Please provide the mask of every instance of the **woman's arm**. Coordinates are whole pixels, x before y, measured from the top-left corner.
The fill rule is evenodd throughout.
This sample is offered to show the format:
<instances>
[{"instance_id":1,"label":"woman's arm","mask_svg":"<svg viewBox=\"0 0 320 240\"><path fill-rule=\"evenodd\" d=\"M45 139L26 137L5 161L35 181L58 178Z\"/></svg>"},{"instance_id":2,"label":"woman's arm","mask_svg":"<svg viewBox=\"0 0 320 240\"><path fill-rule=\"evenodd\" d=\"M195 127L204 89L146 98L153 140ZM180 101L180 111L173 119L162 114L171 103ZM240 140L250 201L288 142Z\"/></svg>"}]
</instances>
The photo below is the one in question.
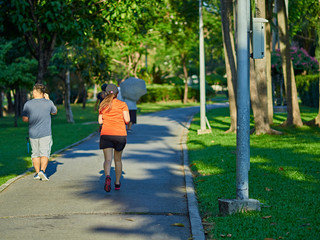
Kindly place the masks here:
<instances>
[{"instance_id":1,"label":"woman's arm","mask_svg":"<svg viewBox=\"0 0 320 240\"><path fill-rule=\"evenodd\" d=\"M102 114L99 114L98 119L99 124L103 124Z\"/></svg>"},{"instance_id":2,"label":"woman's arm","mask_svg":"<svg viewBox=\"0 0 320 240\"><path fill-rule=\"evenodd\" d=\"M123 111L123 115L125 123L128 124L130 122L130 118L129 111Z\"/></svg>"}]
</instances>

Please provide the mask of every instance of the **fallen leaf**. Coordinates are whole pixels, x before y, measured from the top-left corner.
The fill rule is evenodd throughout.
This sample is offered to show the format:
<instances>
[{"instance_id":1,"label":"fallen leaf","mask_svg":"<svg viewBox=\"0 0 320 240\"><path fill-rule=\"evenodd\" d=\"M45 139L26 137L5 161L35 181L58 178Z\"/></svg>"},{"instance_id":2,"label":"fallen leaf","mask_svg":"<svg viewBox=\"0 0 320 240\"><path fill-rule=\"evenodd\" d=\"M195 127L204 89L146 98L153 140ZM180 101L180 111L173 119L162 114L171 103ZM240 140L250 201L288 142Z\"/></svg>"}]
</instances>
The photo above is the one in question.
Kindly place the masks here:
<instances>
[{"instance_id":1,"label":"fallen leaf","mask_svg":"<svg viewBox=\"0 0 320 240\"><path fill-rule=\"evenodd\" d=\"M271 208L273 206L267 205L263 205L260 207L265 208Z\"/></svg>"},{"instance_id":2,"label":"fallen leaf","mask_svg":"<svg viewBox=\"0 0 320 240\"><path fill-rule=\"evenodd\" d=\"M216 141L212 140L211 143L214 143Z\"/></svg>"},{"instance_id":3,"label":"fallen leaf","mask_svg":"<svg viewBox=\"0 0 320 240\"><path fill-rule=\"evenodd\" d=\"M168 213L167 216L173 216L173 214L172 213Z\"/></svg>"},{"instance_id":4,"label":"fallen leaf","mask_svg":"<svg viewBox=\"0 0 320 240\"><path fill-rule=\"evenodd\" d=\"M227 237L231 238L232 236L232 234L227 234Z\"/></svg>"},{"instance_id":5,"label":"fallen leaf","mask_svg":"<svg viewBox=\"0 0 320 240\"><path fill-rule=\"evenodd\" d=\"M303 227L312 225L310 223L306 223L301 225Z\"/></svg>"},{"instance_id":6,"label":"fallen leaf","mask_svg":"<svg viewBox=\"0 0 320 240\"><path fill-rule=\"evenodd\" d=\"M280 167L279 170L280 171L284 171L284 168Z\"/></svg>"},{"instance_id":7,"label":"fallen leaf","mask_svg":"<svg viewBox=\"0 0 320 240\"><path fill-rule=\"evenodd\" d=\"M220 237L225 238L226 236L227 235L221 234L220 233Z\"/></svg>"},{"instance_id":8,"label":"fallen leaf","mask_svg":"<svg viewBox=\"0 0 320 240\"><path fill-rule=\"evenodd\" d=\"M265 219L272 218L272 216L264 216L261 218Z\"/></svg>"},{"instance_id":9,"label":"fallen leaf","mask_svg":"<svg viewBox=\"0 0 320 240\"><path fill-rule=\"evenodd\" d=\"M203 222L202 221L202 225L205 226L212 226L216 223Z\"/></svg>"},{"instance_id":10,"label":"fallen leaf","mask_svg":"<svg viewBox=\"0 0 320 240\"><path fill-rule=\"evenodd\" d=\"M184 224L180 223L175 223L170 225L178 227L184 227Z\"/></svg>"},{"instance_id":11,"label":"fallen leaf","mask_svg":"<svg viewBox=\"0 0 320 240\"><path fill-rule=\"evenodd\" d=\"M268 192L274 190L272 189L271 189L267 187L266 186L265 190L268 191Z\"/></svg>"},{"instance_id":12,"label":"fallen leaf","mask_svg":"<svg viewBox=\"0 0 320 240\"><path fill-rule=\"evenodd\" d=\"M196 183L200 182L204 182L206 180L202 179L200 179L196 181Z\"/></svg>"},{"instance_id":13,"label":"fallen leaf","mask_svg":"<svg viewBox=\"0 0 320 240\"><path fill-rule=\"evenodd\" d=\"M135 222L134 221L134 220L130 218L128 218L124 220Z\"/></svg>"}]
</instances>

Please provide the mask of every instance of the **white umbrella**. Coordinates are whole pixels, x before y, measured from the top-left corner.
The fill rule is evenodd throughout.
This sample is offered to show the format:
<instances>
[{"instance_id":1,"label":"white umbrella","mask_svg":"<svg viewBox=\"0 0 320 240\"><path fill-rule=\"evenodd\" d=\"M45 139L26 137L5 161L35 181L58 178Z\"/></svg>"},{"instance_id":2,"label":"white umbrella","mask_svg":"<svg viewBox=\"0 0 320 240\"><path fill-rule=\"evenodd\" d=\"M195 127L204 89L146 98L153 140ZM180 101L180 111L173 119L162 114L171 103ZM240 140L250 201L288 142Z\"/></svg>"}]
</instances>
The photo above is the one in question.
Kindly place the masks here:
<instances>
[{"instance_id":1,"label":"white umbrella","mask_svg":"<svg viewBox=\"0 0 320 240\"><path fill-rule=\"evenodd\" d=\"M127 98L134 101L138 101L139 100L141 96L145 95L147 92L146 85L144 80L132 77L131 77L120 83L121 96L124 98Z\"/></svg>"}]
</instances>

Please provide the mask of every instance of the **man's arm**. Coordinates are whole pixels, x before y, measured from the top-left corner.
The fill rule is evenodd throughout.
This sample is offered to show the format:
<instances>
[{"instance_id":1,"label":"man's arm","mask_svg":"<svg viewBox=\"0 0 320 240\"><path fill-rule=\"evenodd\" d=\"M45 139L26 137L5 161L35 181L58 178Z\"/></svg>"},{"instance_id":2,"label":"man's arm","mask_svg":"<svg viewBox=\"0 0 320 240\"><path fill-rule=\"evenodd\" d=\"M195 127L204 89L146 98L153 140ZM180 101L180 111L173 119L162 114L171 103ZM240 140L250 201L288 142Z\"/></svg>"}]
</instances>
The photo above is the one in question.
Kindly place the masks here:
<instances>
[{"instance_id":1,"label":"man's arm","mask_svg":"<svg viewBox=\"0 0 320 240\"><path fill-rule=\"evenodd\" d=\"M56 107L56 111L53 113L50 114L52 115L56 115L58 111Z\"/></svg>"},{"instance_id":2,"label":"man's arm","mask_svg":"<svg viewBox=\"0 0 320 240\"><path fill-rule=\"evenodd\" d=\"M48 100L50 100L49 95L46 93L44 93L44 98ZM51 113L51 115L56 115L58 111L56 106L52 105L55 107L55 112Z\"/></svg>"},{"instance_id":3,"label":"man's arm","mask_svg":"<svg viewBox=\"0 0 320 240\"><path fill-rule=\"evenodd\" d=\"M22 116L23 123L24 122L28 122L29 120L30 119L26 116Z\"/></svg>"}]
</instances>

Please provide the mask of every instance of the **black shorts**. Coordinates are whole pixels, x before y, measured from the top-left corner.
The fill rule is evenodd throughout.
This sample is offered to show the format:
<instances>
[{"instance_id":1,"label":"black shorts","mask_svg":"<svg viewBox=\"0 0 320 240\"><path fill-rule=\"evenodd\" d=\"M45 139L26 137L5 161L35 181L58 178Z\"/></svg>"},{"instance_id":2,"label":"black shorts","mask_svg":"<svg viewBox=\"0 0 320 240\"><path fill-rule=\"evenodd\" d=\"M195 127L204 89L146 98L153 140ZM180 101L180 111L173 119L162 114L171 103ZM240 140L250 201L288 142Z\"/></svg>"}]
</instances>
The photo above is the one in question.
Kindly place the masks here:
<instances>
[{"instance_id":1,"label":"black shorts","mask_svg":"<svg viewBox=\"0 0 320 240\"><path fill-rule=\"evenodd\" d=\"M134 124L136 124L136 114L137 110L129 110L130 119L130 123L131 122Z\"/></svg>"},{"instance_id":2,"label":"black shorts","mask_svg":"<svg viewBox=\"0 0 320 240\"><path fill-rule=\"evenodd\" d=\"M126 136L117 136L105 135L101 135L100 138L100 149L111 148L115 149L117 151L122 151L124 148L126 144Z\"/></svg>"}]
</instances>

